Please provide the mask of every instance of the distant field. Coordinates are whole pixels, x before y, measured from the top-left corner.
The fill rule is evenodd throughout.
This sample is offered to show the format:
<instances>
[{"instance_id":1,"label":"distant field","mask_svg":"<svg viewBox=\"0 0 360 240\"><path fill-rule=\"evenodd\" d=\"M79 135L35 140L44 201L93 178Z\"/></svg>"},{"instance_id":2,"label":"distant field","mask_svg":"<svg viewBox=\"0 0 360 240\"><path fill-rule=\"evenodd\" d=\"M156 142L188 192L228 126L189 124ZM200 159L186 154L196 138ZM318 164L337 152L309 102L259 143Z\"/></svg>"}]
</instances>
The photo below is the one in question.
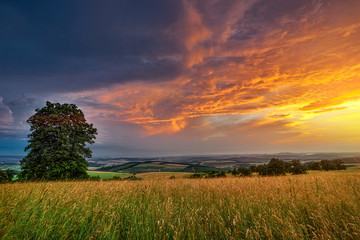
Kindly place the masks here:
<instances>
[{"instance_id":1,"label":"distant field","mask_svg":"<svg viewBox=\"0 0 360 240\"><path fill-rule=\"evenodd\" d=\"M8 169L8 168L18 171L22 170L21 169L20 165L16 164L0 164L0 169Z\"/></svg>"},{"instance_id":2,"label":"distant field","mask_svg":"<svg viewBox=\"0 0 360 240\"><path fill-rule=\"evenodd\" d=\"M313 172L307 175L274 177L252 177L240 178L232 177L212 179L146 179L142 181L56 182L0 184L0 238L7 239L359 239L360 233L360 171L350 170L351 171Z\"/></svg>"},{"instance_id":3,"label":"distant field","mask_svg":"<svg viewBox=\"0 0 360 240\"><path fill-rule=\"evenodd\" d=\"M156 162L147 162L141 163L137 162L133 162L120 165L103 167L98 169L100 171L123 172L130 173L137 173L160 172L198 172L211 171L215 171L228 170L226 169L221 169L217 168L198 165L173 163L154 161Z\"/></svg>"},{"instance_id":4,"label":"distant field","mask_svg":"<svg viewBox=\"0 0 360 240\"><path fill-rule=\"evenodd\" d=\"M136 174L137 177L144 179L168 179L172 176L174 176L176 178L182 178L186 176L191 175L191 173L179 172L150 172L148 173L144 173Z\"/></svg>"},{"instance_id":5,"label":"distant field","mask_svg":"<svg viewBox=\"0 0 360 240\"><path fill-rule=\"evenodd\" d=\"M124 173L107 172L93 171L89 171L87 172L89 176L100 176L102 180L103 179L107 179L110 178L114 176L125 177L130 175L132 174Z\"/></svg>"}]
</instances>

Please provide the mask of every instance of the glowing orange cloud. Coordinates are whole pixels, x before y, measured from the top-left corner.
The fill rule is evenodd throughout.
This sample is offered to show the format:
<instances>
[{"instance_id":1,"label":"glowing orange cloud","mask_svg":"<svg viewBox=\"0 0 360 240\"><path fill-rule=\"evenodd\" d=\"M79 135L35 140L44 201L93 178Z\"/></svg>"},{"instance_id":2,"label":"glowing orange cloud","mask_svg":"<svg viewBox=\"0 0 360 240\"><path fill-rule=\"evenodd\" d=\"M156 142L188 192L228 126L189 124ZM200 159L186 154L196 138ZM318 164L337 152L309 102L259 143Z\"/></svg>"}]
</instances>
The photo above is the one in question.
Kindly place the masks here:
<instances>
[{"instance_id":1,"label":"glowing orange cloud","mask_svg":"<svg viewBox=\"0 0 360 240\"><path fill-rule=\"evenodd\" d=\"M286 134L284 138L271 143L276 144L290 144L309 141L309 139L321 139L322 143L336 138L358 140L353 133L360 135L360 128L353 122L360 117L356 112L360 110L360 46L358 42L360 38L360 19L357 13L349 17L343 12L333 15L339 5L330 6L324 10L324 6L317 6L311 11L297 17L284 16L278 24L259 31L252 38L237 40L245 13L256 1L247 4L237 4L221 22L214 24L189 1L184 1L184 20L176 24L176 31L180 31L186 51L182 57L186 67L183 76L163 82L134 82L83 93L82 98L90 98L105 107L92 109L94 117L101 113L115 121L129 122L141 126L147 134L157 134L178 132L192 127L192 119L202 119L206 126L216 128L218 123L210 116L217 116L230 125L236 123L236 129L265 127L273 132ZM235 120L240 116L247 115L250 120ZM211 136L226 136L222 131ZM336 126L345 126L335 131L330 129ZM231 122L226 120L228 116L234 116ZM336 18L329 22L329 16ZM320 121L327 123L321 127Z\"/></svg>"}]
</instances>

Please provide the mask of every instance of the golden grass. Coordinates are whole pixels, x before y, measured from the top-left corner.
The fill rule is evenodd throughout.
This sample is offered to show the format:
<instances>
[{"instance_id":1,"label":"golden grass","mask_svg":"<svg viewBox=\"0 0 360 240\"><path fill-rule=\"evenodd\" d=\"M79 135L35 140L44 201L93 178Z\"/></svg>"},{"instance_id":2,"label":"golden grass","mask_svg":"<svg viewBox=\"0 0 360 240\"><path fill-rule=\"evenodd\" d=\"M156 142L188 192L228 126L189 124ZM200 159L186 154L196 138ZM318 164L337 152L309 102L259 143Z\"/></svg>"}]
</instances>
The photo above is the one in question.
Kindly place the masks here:
<instances>
[{"instance_id":1,"label":"golden grass","mask_svg":"<svg viewBox=\"0 0 360 240\"><path fill-rule=\"evenodd\" d=\"M204 179L153 179L138 181L62 182L0 184L0 238L9 239L360 239L360 171L348 173L342 171L310 174L299 176Z\"/></svg>"}]
</instances>

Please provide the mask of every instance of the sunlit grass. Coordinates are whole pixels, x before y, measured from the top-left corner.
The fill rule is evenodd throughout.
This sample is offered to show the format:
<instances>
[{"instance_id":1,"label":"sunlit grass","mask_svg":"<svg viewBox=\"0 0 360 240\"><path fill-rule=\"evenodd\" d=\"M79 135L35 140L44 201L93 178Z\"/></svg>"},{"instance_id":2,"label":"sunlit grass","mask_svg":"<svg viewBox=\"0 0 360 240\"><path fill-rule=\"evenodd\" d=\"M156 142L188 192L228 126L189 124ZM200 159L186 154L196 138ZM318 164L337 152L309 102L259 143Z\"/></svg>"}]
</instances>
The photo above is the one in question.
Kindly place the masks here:
<instances>
[{"instance_id":1,"label":"sunlit grass","mask_svg":"<svg viewBox=\"0 0 360 240\"><path fill-rule=\"evenodd\" d=\"M348 173L342 171L315 173L298 176L201 179L152 179L139 181L61 182L0 184L0 238L9 239L336 239L360 239L360 171Z\"/></svg>"}]
</instances>

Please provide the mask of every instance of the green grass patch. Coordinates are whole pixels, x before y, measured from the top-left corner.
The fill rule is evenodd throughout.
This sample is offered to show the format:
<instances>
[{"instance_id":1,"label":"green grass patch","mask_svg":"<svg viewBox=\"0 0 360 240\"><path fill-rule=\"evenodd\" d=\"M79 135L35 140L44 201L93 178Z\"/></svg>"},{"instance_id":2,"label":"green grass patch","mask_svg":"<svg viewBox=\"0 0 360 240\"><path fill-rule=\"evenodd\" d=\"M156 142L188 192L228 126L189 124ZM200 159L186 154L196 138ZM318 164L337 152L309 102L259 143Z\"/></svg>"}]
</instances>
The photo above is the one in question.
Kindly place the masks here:
<instances>
[{"instance_id":1,"label":"green grass patch","mask_svg":"<svg viewBox=\"0 0 360 240\"><path fill-rule=\"evenodd\" d=\"M101 179L108 179L114 177L112 176L126 177L130 175L133 175L128 173L123 173L107 172L101 172L93 171L89 171L87 172L89 176L100 176Z\"/></svg>"}]
</instances>

